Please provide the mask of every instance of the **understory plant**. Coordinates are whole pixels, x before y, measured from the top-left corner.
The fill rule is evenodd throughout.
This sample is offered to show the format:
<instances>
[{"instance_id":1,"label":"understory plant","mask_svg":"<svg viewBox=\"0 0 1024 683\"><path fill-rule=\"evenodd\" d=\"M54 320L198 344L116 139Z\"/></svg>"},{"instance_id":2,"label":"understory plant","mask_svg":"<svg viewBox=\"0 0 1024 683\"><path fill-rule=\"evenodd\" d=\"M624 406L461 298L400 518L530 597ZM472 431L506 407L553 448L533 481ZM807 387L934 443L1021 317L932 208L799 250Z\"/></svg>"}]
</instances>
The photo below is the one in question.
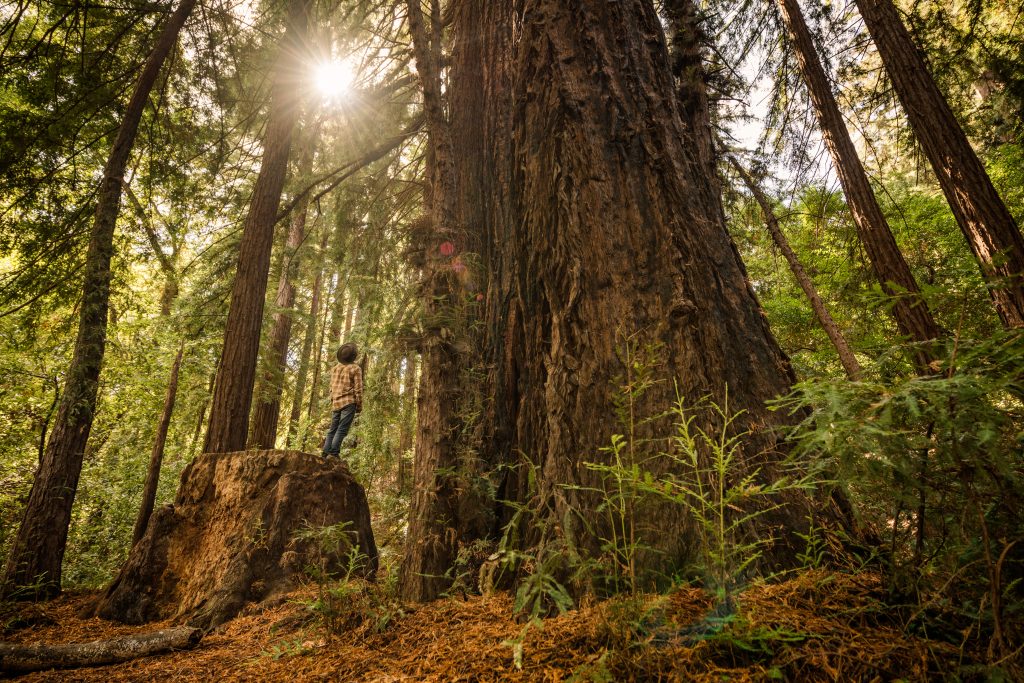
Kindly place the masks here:
<instances>
[{"instance_id":1,"label":"understory plant","mask_svg":"<svg viewBox=\"0 0 1024 683\"><path fill-rule=\"evenodd\" d=\"M706 398L691 408L680 396L672 409L675 427L670 447L662 456L672 464L662 476L645 476L637 485L641 491L685 508L694 520L697 537L696 563L704 578L706 587L722 602L730 605L734 591L750 577L771 537L752 531L763 517L781 508L785 496L796 491L807 491L823 483L818 471L801 464L791 458L775 464L772 477L768 477L743 448L749 432L736 427L744 411L730 412L727 389L721 405Z\"/></svg>"},{"instance_id":2,"label":"understory plant","mask_svg":"<svg viewBox=\"0 0 1024 683\"><path fill-rule=\"evenodd\" d=\"M296 534L297 540L311 542L310 560L305 567L305 572L317 589L315 599L303 604L323 627L329 637L357 627L367 628L372 632L382 632L403 613L397 600L396 571L386 567L376 573L382 580L370 581L363 576L368 558L360 552L356 540L356 533L348 521L321 527L307 526ZM339 566L338 558L344 559Z\"/></svg>"},{"instance_id":3,"label":"understory plant","mask_svg":"<svg viewBox=\"0 0 1024 683\"><path fill-rule=\"evenodd\" d=\"M805 416L790 437L801 456L819 458L832 469L861 518L860 522L878 538L876 551L886 569L891 599L904 602L907 625L963 642L981 642L991 663L1020 655L1024 617L1024 407L1024 335L1005 332L986 340L950 339L931 375L875 378L859 382L814 380L802 383L778 407Z\"/></svg>"},{"instance_id":4,"label":"understory plant","mask_svg":"<svg viewBox=\"0 0 1024 683\"><path fill-rule=\"evenodd\" d=\"M664 518L667 505L669 519L692 519L669 533L694 534L692 567L674 567L674 571L701 575L706 588L719 600L730 605L732 592L751 574L771 537L755 532L759 521L782 506L784 497L798 490L805 491L823 483L817 470L791 457L773 463L770 477L758 463L765 462L760 453L751 453L747 447L751 433L742 427L744 412L730 410L728 387L724 387L720 404L708 396L689 404L676 386L676 400L666 413L653 412L645 407L647 393L663 381L657 376L661 365L658 344L642 342L640 333L624 337L619 356L625 370L615 398L616 412L622 432L613 434L602 459L584 465L600 476L601 486L589 489L602 497L597 511L605 513L601 563L615 591L635 594L644 586L665 584L640 575L636 560L642 555L657 552L646 539L666 531L651 524L652 517ZM671 433L658 433L658 425L670 425Z\"/></svg>"}]
</instances>

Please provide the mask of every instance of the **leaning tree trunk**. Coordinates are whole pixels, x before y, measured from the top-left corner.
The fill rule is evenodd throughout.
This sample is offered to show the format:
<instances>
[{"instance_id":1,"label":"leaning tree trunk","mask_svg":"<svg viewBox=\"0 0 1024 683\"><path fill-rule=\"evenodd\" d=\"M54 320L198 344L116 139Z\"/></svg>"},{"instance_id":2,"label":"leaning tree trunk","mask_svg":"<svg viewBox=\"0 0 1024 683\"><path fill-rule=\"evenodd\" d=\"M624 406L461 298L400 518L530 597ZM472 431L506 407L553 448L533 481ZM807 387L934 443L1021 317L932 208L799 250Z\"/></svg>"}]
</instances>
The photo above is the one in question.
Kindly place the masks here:
<instances>
[{"instance_id":1,"label":"leaning tree trunk","mask_svg":"<svg viewBox=\"0 0 1024 683\"><path fill-rule=\"evenodd\" d=\"M232 293L204 448L205 453L244 450L252 399L274 230L286 173L293 132L299 114L301 89L296 75L306 50L305 39L308 23L309 0L291 0L288 23L276 70L264 143L263 158L244 224Z\"/></svg>"},{"instance_id":2,"label":"leaning tree trunk","mask_svg":"<svg viewBox=\"0 0 1024 683\"><path fill-rule=\"evenodd\" d=\"M66 543L72 508L96 405L99 375L104 355L111 276L110 264L114 249L113 237L120 206L124 174L145 106L165 59L176 43L180 30L194 7L196 0L182 0L165 24L142 70L119 127L99 185L95 217L87 251L78 333L64 392L50 439L36 474L19 530L9 554L0 593L11 594L20 588L35 587L37 596L52 595L60 590L61 565Z\"/></svg>"},{"instance_id":3,"label":"leaning tree trunk","mask_svg":"<svg viewBox=\"0 0 1024 683\"><path fill-rule=\"evenodd\" d=\"M293 320L292 309L295 298L294 280L297 274L300 260L298 252L304 241L308 204L308 196L298 202L293 209L289 232L285 248L285 262L282 268L275 303L276 308L269 340L269 357L265 362L265 372L256 394L258 401L252 417L250 448L271 449L275 445L281 405L282 384L285 370ZM318 127L313 127L301 151L297 175L303 179L308 177L312 168Z\"/></svg>"},{"instance_id":4,"label":"leaning tree trunk","mask_svg":"<svg viewBox=\"0 0 1024 683\"><path fill-rule=\"evenodd\" d=\"M178 379L186 341L183 336L172 365L164 402L144 483L142 500L133 530L132 541L133 546L141 538L144 533L154 506L168 431L175 404L178 387ZM179 291L178 281L177 252L176 247L171 256L164 254L155 231L149 221L145 219L144 209L132 192L127 182L124 186L128 195L144 219L144 229L160 264L165 280L160 301L160 316L168 318Z\"/></svg>"},{"instance_id":5,"label":"leaning tree trunk","mask_svg":"<svg viewBox=\"0 0 1024 683\"><path fill-rule=\"evenodd\" d=\"M823 135L856 225L859 238L867 253L876 277L887 295L894 298L892 312L900 332L919 344L916 355L918 368L925 371L934 355L927 345L941 335L940 331L922 295L919 287L896 242L878 203L849 134L814 46L810 32L796 0L778 0L782 15L788 29Z\"/></svg>"},{"instance_id":6,"label":"leaning tree trunk","mask_svg":"<svg viewBox=\"0 0 1024 683\"><path fill-rule=\"evenodd\" d=\"M823 328L835 347L849 379L859 381L862 376L862 370L846 339L825 306L813 283L810 279L782 231L774 211L761 189L744 167L731 157L729 161L757 202L764 216L767 228L775 244L782 253L799 285L807 297L814 312Z\"/></svg>"},{"instance_id":7,"label":"leaning tree trunk","mask_svg":"<svg viewBox=\"0 0 1024 683\"><path fill-rule=\"evenodd\" d=\"M438 0L431 2L434 40L430 40L420 0L408 0L406 4L416 66L423 92L423 103L430 153L428 167L430 228L426 233L422 306L424 327L421 355L422 371L419 391L413 479L414 483L406 548L400 575L400 593L405 600L418 601L434 599L451 583L446 571L453 565L457 552L457 464L455 442L459 426L456 408L461 377L459 355L454 344L457 333L456 284L451 264L454 253L464 247L458 235L454 205L455 195L455 168L450 127L444 113L440 69L440 13Z\"/></svg>"},{"instance_id":8,"label":"leaning tree trunk","mask_svg":"<svg viewBox=\"0 0 1024 683\"><path fill-rule=\"evenodd\" d=\"M132 539L133 546L143 536L154 507L167 435L176 400L179 376L185 345L184 339L182 339L171 369L171 373L166 392L164 404L157 430L145 481L142 500L133 530Z\"/></svg>"},{"instance_id":9,"label":"leaning tree trunk","mask_svg":"<svg viewBox=\"0 0 1024 683\"><path fill-rule=\"evenodd\" d=\"M857 4L916 137L929 160L960 228L980 266L983 277L988 281L990 295L1006 328L1024 327L1024 239L1013 217L998 194L947 102L938 88L924 60L890 0L857 0Z\"/></svg>"},{"instance_id":10,"label":"leaning tree trunk","mask_svg":"<svg viewBox=\"0 0 1024 683\"><path fill-rule=\"evenodd\" d=\"M497 447L528 459L520 477L498 482L500 497L526 505L533 512L532 541L545 532L580 550L600 551L601 538L608 539L606 482L587 462L606 462L613 434L630 434L636 463L659 474L676 466L658 455L674 427L663 415L679 394L691 405L707 395L739 416L745 465L762 465L762 476L773 476L777 426L789 418L766 408L767 401L787 392L794 378L788 360L772 337L730 238L714 179L700 172L699 152L683 132L662 24L650 0L527 0L517 10L491 5L462 8L453 15L455 39L481 45L483 75L479 83L452 81L453 112L481 119L485 136L480 158L459 147L459 159L489 168L479 211L488 218L487 256L490 273L486 348L495 367L492 386L513 418L488 427L491 433L510 432ZM637 542L650 548L630 571L654 573L693 558L693 520L682 506L653 506L637 511ZM781 562L791 561L794 536L811 504L795 493L771 518L778 544L768 555ZM634 371L637 359L660 379L646 390L631 421L619 422L623 381ZM479 97L464 87L483 92L483 115L460 106ZM639 347L639 358L624 358L627 350ZM464 66L453 58L453 73Z\"/></svg>"}]
</instances>

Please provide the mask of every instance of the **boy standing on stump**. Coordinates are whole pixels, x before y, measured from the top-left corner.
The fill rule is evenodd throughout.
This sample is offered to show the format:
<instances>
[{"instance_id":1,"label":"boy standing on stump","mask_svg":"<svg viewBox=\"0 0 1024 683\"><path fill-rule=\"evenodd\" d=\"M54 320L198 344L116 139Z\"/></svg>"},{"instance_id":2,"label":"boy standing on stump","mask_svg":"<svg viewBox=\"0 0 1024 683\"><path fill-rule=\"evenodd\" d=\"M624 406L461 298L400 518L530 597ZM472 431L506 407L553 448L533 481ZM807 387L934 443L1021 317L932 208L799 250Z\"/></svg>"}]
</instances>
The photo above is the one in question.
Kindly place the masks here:
<instances>
[{"instance_id":1,"label":"boy standing on stump","mask_svg":"<svg viewBox=\"0 0 1024 683\"><path fill-rule=\"evenodd\" d=\"M330 391L333 412L330 427L325 439L322 455L339 457L342 442L349 431L355 415L361 410L363 385L361 368L355 362L358 350L354 343L347 343L338 348L337 355L338 364L331 371Z\"/></svg>"}]
</instances>

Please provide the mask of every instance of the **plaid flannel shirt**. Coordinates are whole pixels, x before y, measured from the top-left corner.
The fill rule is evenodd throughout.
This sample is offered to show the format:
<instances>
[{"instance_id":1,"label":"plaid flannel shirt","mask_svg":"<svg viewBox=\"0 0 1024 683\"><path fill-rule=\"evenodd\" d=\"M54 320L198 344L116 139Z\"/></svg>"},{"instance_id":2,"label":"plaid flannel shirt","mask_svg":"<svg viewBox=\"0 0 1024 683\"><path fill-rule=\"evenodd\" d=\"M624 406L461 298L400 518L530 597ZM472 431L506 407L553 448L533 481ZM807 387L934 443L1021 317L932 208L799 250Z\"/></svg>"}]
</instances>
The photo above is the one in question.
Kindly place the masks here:
<instances>
[{"instance_id":1,"label":"plaid flannel shirt","mask_svg":"<svg viewBox=\"0 0 1024 683\"><path fill-rule=\"evenodd\" d=\"M361 368L356 364L338 364L332 369L330 386L333 411L355 404L357 409L361 409L363 386Z\"/></svg>"}]
</instances>

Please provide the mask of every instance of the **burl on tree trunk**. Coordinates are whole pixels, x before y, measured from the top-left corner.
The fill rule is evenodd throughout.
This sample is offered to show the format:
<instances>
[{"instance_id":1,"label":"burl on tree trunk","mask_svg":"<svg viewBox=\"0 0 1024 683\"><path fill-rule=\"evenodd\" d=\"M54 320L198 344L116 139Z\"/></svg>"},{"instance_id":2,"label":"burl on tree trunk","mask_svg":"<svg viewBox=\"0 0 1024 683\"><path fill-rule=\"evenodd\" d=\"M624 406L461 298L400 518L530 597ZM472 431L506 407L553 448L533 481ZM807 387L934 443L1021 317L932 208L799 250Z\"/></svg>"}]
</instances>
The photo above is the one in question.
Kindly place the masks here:
<instances>
[{"instance_id":1,"label":"burl on tree trunk","mask_svg":"<svg viewBox=\"0 0 1024 683\"><path fill-rule=\"evenodd\" d=\"M326 562L327 570L339 571L346 567L353 549L360 553L362 574L372 579L378 560L365 493L344 464L302 452L266 450L201 455L184 470L176 500L153 513L144 536L133 548L120 573L97 604L94 612L102 617L132 624L171 618L207 630L232 618L248 603L275 597L293 589L308 565ZM348 547L323 548L317 540L301 533L304 529L348 523Z\"/></svg>"}]
</instances>

